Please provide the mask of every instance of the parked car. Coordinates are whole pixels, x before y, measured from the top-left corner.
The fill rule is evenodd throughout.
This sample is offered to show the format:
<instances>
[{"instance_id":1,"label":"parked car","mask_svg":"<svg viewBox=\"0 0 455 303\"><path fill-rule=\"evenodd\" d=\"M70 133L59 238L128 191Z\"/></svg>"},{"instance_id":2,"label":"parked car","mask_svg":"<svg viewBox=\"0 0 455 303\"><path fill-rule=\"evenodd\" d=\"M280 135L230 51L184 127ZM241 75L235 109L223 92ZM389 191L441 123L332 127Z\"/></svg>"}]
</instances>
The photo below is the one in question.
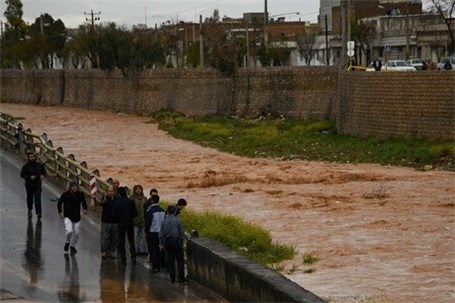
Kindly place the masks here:
<instances>
[{"instance_id":1,"label":"parked car","mask_svg":"<svg viewBox=\"0 0 455 303\"><path fill-rule=\"evenodd\" d=\"M407 64L416 68L416 70L421 70L423 69L423 65L424 63L422 59L411 59L407 61Z\"/></svg>"},{"instance_id":2,"label":"parked car","mask_svg":"<svg viewBox=\"0 0 455 303\"><path fill-rule=\"evenodd\" d=\"M450 63L452 67L452 71L453 70L455 69L455 57L447 57L443 59L437 64L437 68L438 70L442 70L446 69L444 68L445 64Z\"/></svg>"},{"instance_id":3,"label":"parked car","mask_svg":"<svg viewBox=\"0 0 455 303\"><path fill-rule=\"evenodd\" d=\"M407 64L406 61L402 60L389 60L391 61L387 61L382 67L381 71L416 71L416 68Z\"/></svg>"}]
</instances>

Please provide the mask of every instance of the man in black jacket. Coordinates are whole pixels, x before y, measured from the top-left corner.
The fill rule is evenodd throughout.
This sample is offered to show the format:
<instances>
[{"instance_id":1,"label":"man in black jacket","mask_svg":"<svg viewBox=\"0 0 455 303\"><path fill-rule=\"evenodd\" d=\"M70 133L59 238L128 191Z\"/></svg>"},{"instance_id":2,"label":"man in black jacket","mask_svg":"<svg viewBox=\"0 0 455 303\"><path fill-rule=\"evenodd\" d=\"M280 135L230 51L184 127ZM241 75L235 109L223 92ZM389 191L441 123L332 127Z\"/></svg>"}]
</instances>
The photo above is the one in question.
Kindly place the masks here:
<instances>
[{"instance_id":1,"label":"man in black jacket","mask_svg":"<svg viewBox=\"0 0 455 303\"><path fill-rule=\"evenodd\" d=\"M81 212L81 204L83 209L82 211L85 216L87 212L87 205L84 194L80 191L77 183L71 182L68 190L61 195L58 202L57 206L60 217L64 220L66 235L66 241L64 247L65 254L70 248L73 255L77 253L75 246L78 240L80 230Z\"/></svg>"},{"instance_id":2,"label":"man in black jacket","mask_svg":"<svg viewBox=\"0 0 455 303\"><path fill-rule=\"evenodd\" d=\"M130 251L133 265L136 263L136 257L134 235L134 219L137 215L136 207L134 201L129 198L127 194L127 189L124 187L119 187L118 191L118 195L115 199L116 217L118 224L118 252L120 256L122 264L126 263L125 236L129 237L128 238Z\"/></svg>"},{"instance_id":3,"label":"man in black jacket","mask_svg":"<svg viewBox=\"0 0 455 303\"><path fill-rule=\"evenodd\" d=\"M117 241L118 227L116 215L115 202L115 191L114 186L110 185L107 190L106 196L101 199L100 204L102 206L101 223L100 244L102 257L103 259L107 257L115 258L115 255L117 247Z\"/></svg>"},{"instance_id":4,"label":"man in black jacket","mask_svg":"<svg viewBox=\"0 0 455 303\"><path fill-rule=\"evenodd\" d=\"M32 215L33 203L35 203L35 211L38 219L41 219L42 215L41 201L42 183L42 178L46 176L46 171L44 165L36 161L36 154L31 151L28 155L28 162L23 166L20 174L23 179L25 179L25 185L27 196L27 200L28 216L31 217Z\"/></svg>"}]
</instances>

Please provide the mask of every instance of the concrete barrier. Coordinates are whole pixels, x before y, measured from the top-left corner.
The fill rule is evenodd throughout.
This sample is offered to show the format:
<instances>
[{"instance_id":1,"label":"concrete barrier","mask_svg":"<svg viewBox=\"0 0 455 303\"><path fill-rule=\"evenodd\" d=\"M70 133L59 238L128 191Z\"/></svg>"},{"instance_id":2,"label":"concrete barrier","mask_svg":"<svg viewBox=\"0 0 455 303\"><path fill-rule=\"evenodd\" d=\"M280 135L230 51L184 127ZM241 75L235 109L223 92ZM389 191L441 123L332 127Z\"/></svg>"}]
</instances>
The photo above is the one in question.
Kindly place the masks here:
<instances>
[{"instance_id":1,"label":"concrete barrier","mask_svg":"<svg viewBox=\"0 0 455 303\"><path fill-rule=\"evenodd\" d=\"M191 279L206 287L211 289L230 301L241 302L303 302L314 303L325 302L323 299L304 289L281 274L238 254L225 245L213 240L206 238L192 238L188 240L187 251L187 263L189 275Z\"/></svg>"}]
</instances>

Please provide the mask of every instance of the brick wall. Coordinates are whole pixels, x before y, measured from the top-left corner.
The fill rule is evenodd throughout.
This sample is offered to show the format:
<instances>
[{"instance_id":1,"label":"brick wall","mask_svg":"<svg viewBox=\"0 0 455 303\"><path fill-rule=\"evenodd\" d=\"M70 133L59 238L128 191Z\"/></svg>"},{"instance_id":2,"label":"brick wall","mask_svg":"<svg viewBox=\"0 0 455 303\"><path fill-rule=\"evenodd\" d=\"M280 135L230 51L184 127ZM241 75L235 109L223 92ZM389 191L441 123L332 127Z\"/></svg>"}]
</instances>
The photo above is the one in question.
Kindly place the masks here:
<instances>
[{"instance_id":1,"label":"brick wall","mask_svg":"<svg viewBox=\"0 0 455 303\"><path fill-rule=\"evenodd\" d=\"M290 68L240 69L234 77L228 77L210 69L171 69L149 70L137 75L123 76L119 71L105 72L97 70L46 70L24 71L0 70L0 90L1 102L72 106L93 109L104 109L145 115L160 109L174 110L187 115L203 115L208 114L253 117L269 112L307 119L337 119L337 126L340 133L362 136L377 135L381 137L396 136L412 136L455 139L455 72L435 71L408 73L388 73L340 72L334 67L318 67Z\"/></svg>"},{"instance_id":2,"label":"brick wall","mask_svg":"<svg viewBox=\"0 0 455 303\"><path fill-rule=\"evenodd\" d=\"M14 102L34 104L61 105L99 109L106 109L131 113L147 114L160 109L179 111L187 115L203 115L207 114L256 116L265 111L306 118L323 119L336 117L332 114L337 95L338 76L335 68L272 68L268 69L245 69L238 72L235 77L227 77L214 70L206 69L172 69L149 70L137 75L129 75L125 77L118 71L106 72L95 70L1 71L2 86L1 97L2 102Z\"/></svg>"},{"instance_id":3,"label":"brick wall","mask_svg":"<svg viewBox=\"0 0 455 303\"><path fill-rule=\"evenodd\" d=\"M340 97L337 114L337 128L340 133L361 136L376 135L380 137L397 136L409 137L409 136L437 138L442 139L455 139L455 72L427 71L425 72L408 72L370 73L344 72L340 74Z\"/></svg>"}]
</instances>

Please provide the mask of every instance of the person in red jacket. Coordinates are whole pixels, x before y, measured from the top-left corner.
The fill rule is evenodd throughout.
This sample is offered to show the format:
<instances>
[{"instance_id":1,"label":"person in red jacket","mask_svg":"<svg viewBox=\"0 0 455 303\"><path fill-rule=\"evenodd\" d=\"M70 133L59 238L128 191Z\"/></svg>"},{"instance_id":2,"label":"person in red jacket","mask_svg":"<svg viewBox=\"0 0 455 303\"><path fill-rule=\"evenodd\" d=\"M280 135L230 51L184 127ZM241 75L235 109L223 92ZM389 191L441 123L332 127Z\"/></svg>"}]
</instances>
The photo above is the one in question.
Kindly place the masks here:
<instances>
[{"instance_id":1,"label":"person in red jacket","mask_svg":"<svg viewBox=\"0 0 455 303\"><path fill-rule=\"evenodd\" d=\"M77 253L75 246L78 240L80 231L81 211L81 205L82 207L82 212L85 216L87 212L87 205L84 194L79 190L79 185L75 182L71 182L68 190L62 194L60 198L57 205L59 215L64 221L66 234L65 235L66 241L64 247L65 254L70 248L72 256Z\"/></svg>"}]
</instances>

